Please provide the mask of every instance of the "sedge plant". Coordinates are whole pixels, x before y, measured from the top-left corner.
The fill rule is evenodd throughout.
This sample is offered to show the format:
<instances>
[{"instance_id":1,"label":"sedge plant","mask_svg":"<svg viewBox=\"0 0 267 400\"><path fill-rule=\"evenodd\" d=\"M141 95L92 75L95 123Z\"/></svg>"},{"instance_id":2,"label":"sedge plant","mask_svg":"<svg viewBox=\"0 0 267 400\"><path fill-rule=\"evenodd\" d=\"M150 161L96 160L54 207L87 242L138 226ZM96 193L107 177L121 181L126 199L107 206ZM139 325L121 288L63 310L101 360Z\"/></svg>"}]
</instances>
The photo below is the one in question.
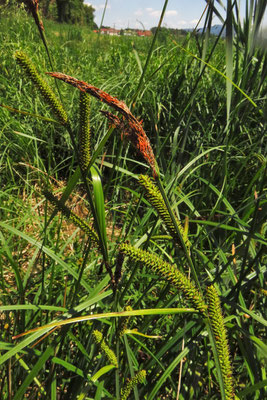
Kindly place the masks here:
<instances>
[{"instance_id":1,"label":"sedge plant","mask_svg":"<svg viewBox=\"0 0 267 400\"><path fill-rule=\"evenodd\" d=\"M5 85L8 89L1 110L3 156L0 162L5 184L1 191L1 326L3 334L0 350L0 389L5 399L43 396L47 398L79 398L155 399L164 397L186 399L223 398L264 398L266 379L264 361L266 350L263 339L266 322L263 316L266 294L264 290L266 211L264 179L266 168L263 137L264 123L266 55L257 38L266 5L262 2L246 2L245 19L242 25L237 1L228 1L225 20L218 3L208 2L202 36L166 31L161 25L167 5L166 0L155 36L144 40L124 37L112 38L98 36L96 46L93 35L84 29L77 42L62 44L69 35L66 27L40 20L38 2L31 2L33 16L39 32L51 27L41 38L47 44L52 39L56 49L52 66L44 68L43 58L33 55L38 44L30 20L23 26L28 30L28 38L14 26L20 48L15 54L17 70L10 55L1 65ZM221 36L215 39L211 34L211 24L214 13L222 20ZM91 46L90 61L82 36ZM55 94L52 77L58 82ZM46 78L40 71L49 70ZM16 9L18 21L22 14ZM226 40L222 37L225 26Z\"/></svg>"}]
</instances>

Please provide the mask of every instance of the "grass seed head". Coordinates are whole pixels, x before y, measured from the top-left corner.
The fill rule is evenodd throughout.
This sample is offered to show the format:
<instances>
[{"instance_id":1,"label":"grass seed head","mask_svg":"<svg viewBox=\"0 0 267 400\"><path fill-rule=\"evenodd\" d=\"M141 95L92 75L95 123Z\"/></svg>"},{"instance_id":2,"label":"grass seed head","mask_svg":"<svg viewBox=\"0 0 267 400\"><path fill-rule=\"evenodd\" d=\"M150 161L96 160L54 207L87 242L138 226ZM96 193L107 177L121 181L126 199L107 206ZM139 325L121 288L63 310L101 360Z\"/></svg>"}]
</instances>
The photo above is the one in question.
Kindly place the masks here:
<instances>
[{"instance_id":1,"label":"grass seed head","mask_svg":"<svg viewBox=\"0 0 267 400\"><path fill-rule=\"evenodd\" d=\"M95 341L100 347L101 351L105 354L111 364L118 368L118 362L117 358L115 354L109 347L106 343L101 332L97 330L94 330L93 332L93 336Z\"/></svg>"},{"instance_id":2,"label":"grass seed head","mask_svg":"<svg viewBox=\"0 0 267 400\"><path fill-rule=\"evenodd\" d=\"M21 51L17 51L15 54L15 58L18 64L20 65L31 80L42 95L51 108L54 113L58 118L63 125L67 125L67 115L63 108L62 104L57 98L52 90L48 85L41 77L38 72L35 66L32 62L27 56L26 54Z\"/></svg>"},{"instance_id":3,"label":"grass seed head","mask_svg":"<svg viewBox=\"0 0 267 400\"><path fill-rule=\"evenodd\" d=\"M80 92L80 119L79 142L79 151L80 163L82 170L86 171L90 162L90 141L91 143L90 136L90 98L88 94L84 92Z\"/></svg>"}]
</instances>

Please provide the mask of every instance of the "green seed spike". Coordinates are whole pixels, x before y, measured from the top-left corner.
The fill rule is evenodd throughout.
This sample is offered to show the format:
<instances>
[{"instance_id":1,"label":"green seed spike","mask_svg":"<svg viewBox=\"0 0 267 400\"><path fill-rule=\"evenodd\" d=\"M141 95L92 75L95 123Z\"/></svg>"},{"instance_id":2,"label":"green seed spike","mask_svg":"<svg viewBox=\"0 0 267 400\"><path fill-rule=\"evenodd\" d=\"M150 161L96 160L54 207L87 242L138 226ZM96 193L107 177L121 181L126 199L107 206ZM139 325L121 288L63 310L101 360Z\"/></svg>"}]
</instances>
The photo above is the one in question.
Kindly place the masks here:
<instances>
[{"instance_id":1,"label":"green seed spike","mask_svg":"<svg viewBox=\"0 0 267 400\"><path fill-rule=\"evenodd\" d=\"M118 362L115 354L109 347L106 343L101 332L97 330L94 330L93 332L93 336L95 341L100 347L101 351L105 354L111 364L118 368Z\"/></svg>"},{"instance_id":2,"label":"green seed spike","mask_svg":"<svg viewBox=\"0 0 267 400\"><path fill-rule=\"evenodd\" d=\"M121 244L120 251L131 259L131 260L140 262L147 267L150 268L159 274L163 279L167 279L169 281L176 287L183 292L186 298L198 311L206 316L206 311L207 307L203 298L201 294L195 286L187 277L187 276L180 272L175 265L169 264L159 257L149 252L139 249L127 244Z\"/></svg>"},{"instance_id":3,"label":"green seed spike","mask_svg":"<svg viewBox=\"0 0 267 400\"><path fill-rule=\"evenodd\" d=\"M88 236L95 244L99 245L98 237L94 229L88 224L74 213L66 206L61 204L59 200L50 192L48 191L44 191L44 194L47 199L54 205L69 219L78 227L85 232Z\"/></svg>"},{"instance_id":4,"label":"green seed spike","mask_svg":"<svg viewBox=\"0 0 267 400\"><path fill-rule=\"evenodd\" d=\"M90 162L90 96L85 92L80 92L80 120L79 143L79 149L80 163L82 170L86 171Z\"/></svg>"},{"instance_id":5,"label":"green seed spike","mask_svg":"<svg viewBox=\"0 0 267 400\"><path fill-rule=\"evenodd\" d=\"M144 175L139 175L139 183L145 190L145 194L147 199L156 210L166 226L170 234L175 240L179 239L177 236L176 230L172 220L159 189L157 187L148 176ZM190 243L188 239L187 233L184 229L180 221L176 218L177 225L185 243L188 249L190 248Z\"/></svg>"},{"instance_id":6,"label":"green seed spike","mask_svg":"<svg viewBox=\"0 0 267 400\"><path fill-rule=\"evenodd\" d=\"M122 387L120 400L127 400L131 392L135 386L139 383L144 383L146 376L146 371L144 370L142 370L138 372L137 373L133 378L129 379L124 388L123 389Z\"/></svg>"},{"instance_id":7,"label":"green seed spike","mask_svg":"<svg viewBox=\"0 0 267 400\"><path fill-rule=\"evenodd\" d=\"M62 104L60 102L57 98L52 90L48 85L41 77L38 72L36 68L29 58L21 51L17 51L15 54L15 58L17 62L23 69L32 81L49 105L54 113L62 124L65 125L67 124L67 115L63 108Z\"/></svg>"},{"instance_id":8,"label":"green seed spike","mask_svg":"<svg viewBox=\"0 0 267 400\"><path fill-rule=\"evenodd\" d=\"M210 285L207 289L206 296L208 303L208 312L215 340L222 372L225 389L226 399L231 400L235 398L234 392L234 388L232 372L232 368L230 358L230 354L227 336L227 332L225 326L221 308L220 301L218 294L214 286Z\"/></svg>"}]
</instances>

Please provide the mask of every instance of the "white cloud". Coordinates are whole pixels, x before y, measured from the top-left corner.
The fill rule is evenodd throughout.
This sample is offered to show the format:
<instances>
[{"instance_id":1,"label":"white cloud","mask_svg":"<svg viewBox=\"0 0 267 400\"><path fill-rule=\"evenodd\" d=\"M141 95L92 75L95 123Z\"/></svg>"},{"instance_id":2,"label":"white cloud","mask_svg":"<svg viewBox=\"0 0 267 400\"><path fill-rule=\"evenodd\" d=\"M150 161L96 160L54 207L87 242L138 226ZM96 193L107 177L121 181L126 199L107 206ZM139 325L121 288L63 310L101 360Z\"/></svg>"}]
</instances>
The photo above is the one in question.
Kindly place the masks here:
<instances>
[{"instance_id":1,"label":"white cloud","mask_svg":"<svg viewBox=\"0 0 267 400\"><path fill-rule=\"evenodd\" d=\"M159 18L161 14L161 10L155 10L153 11L149 14L153 17Z\"/></svg>"},{"instance_id":2,"label":"white cloud","mask_svg":"<svg viewBox=\"0 0 267 400\"><path fill-rule=\"evenodd\" d=\"M147 8L144 10L146 10L150 17L158 17L156 18L160 17L161 13L161 10L155 10L151 8Z\"/></svg>"},{"instance_id":3,"label":"white cloud","mask_svg":"<svg viewBox=\"0 0 267 400\"><path fill-rule=\"evenodd\" d=\"M119 7L119 4L124 0L113 0L108 3L107 10L104 21L104 25L111 26L116 26L117 29L121 28L132 27L141 28L142 23L146 29L150 29L153 26L157 26L160 17L163 9L154 8L156 2L148 2L144 1L139 3L136 7L133 5L138 3L132 2L133 6L128 9L132 12L127 14L127 7ZM193 12L187 16L175 6L172 6L169 10L167 9L164 17L163 26L170 28L194 28L198 22L197 17ZM96 16L95 20L98 25L102 17L105 4L105 0L84 0L85 3L92 6L96 10L95 14ZM152 5L152 7L144 7L148 5Z\"/></svg>"},{"instance_id":4,"label":"white cloud","mask_svg":"<svg viewBox=\"0 0 267 400\"><path fill-rule=\"evenodd\" d=\"M161 16L162 10L155 10L152 8L147 8L144 10L146 10L150 17L160 18L159 17ZM169 10L165 12L165 17L172 17L178 15L178 12L175 10Z\"/></svg>"},{"instance_id":5,"label":"white cloud","mask_svg":"<svg viewBox=\"0 0 267 400\"><path fill-rule=\"evenodd\" d=\"M178 26L183 25L181 26L185 26L188 25L188 21L183 20L179 20L178 22Z\"/></svg>"},{"instance_id":6,"label":"white cloud","mask_svg":"<svg viewBox=\"0 0 267 400\"><path fill-rule=\"evenodd\" d=\"M168 17L169 16L174 16L178 15L178 12L175 10L168 10L170 11L166 11L165 15Z\"/></svg>"},{"instance_id":7,"label":"white cloud","mask_svg":"<svg viewBox=\"0 0 267 400\"><path fill-rule=\"evenodd\" d=\"M135 11L134 14L134 15L138 16L142 16L143 15L143 11L140 9L139 9Z\"/></svg>"}]
</instances>

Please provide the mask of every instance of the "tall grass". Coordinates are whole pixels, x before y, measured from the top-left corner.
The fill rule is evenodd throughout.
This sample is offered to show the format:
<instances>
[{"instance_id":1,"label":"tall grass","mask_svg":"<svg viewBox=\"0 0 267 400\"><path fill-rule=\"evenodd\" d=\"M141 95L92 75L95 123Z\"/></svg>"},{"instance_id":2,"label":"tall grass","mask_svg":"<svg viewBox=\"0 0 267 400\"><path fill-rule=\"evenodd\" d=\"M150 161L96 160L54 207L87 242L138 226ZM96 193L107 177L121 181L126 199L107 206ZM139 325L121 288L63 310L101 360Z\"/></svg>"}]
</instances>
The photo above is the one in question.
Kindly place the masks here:
<instances>
[{"instance_id":1,"label":"tall grass","mask_svg":"<svg viewBox=\"0 0 267 400\"><path fill-rule=\"evenodd\" d=\"M0 321L2 336L0 344L0 389L3 399L41 398L48 399L164 399L262 399L266 396L265 296L264 279L266 272L266 194L265 190L266 164L266 52L257 42L259 28L266 8L265 1L246 1L246 15L242 22L238 2L228 0L225 14L218 2L209 1L205 16L207 31L202 35L190 34L186 37L162 36L152 38L94 36L90 31L44 21L45 33L51 61L40 38L34 21L17 9L8 14L0 14L3 40L0 44L0 119L1 123L0 256ZM44 72L60 72L91 85L98 101L81 92L87 86L66 77L66 82L76 82L76 88L51 78ZM215 13L226 28L226 39L212 37L209 30ZM27 69L24 52L35 67ZM52 102L46 85L54 93Z\"/></svg>"}]
</instances>

